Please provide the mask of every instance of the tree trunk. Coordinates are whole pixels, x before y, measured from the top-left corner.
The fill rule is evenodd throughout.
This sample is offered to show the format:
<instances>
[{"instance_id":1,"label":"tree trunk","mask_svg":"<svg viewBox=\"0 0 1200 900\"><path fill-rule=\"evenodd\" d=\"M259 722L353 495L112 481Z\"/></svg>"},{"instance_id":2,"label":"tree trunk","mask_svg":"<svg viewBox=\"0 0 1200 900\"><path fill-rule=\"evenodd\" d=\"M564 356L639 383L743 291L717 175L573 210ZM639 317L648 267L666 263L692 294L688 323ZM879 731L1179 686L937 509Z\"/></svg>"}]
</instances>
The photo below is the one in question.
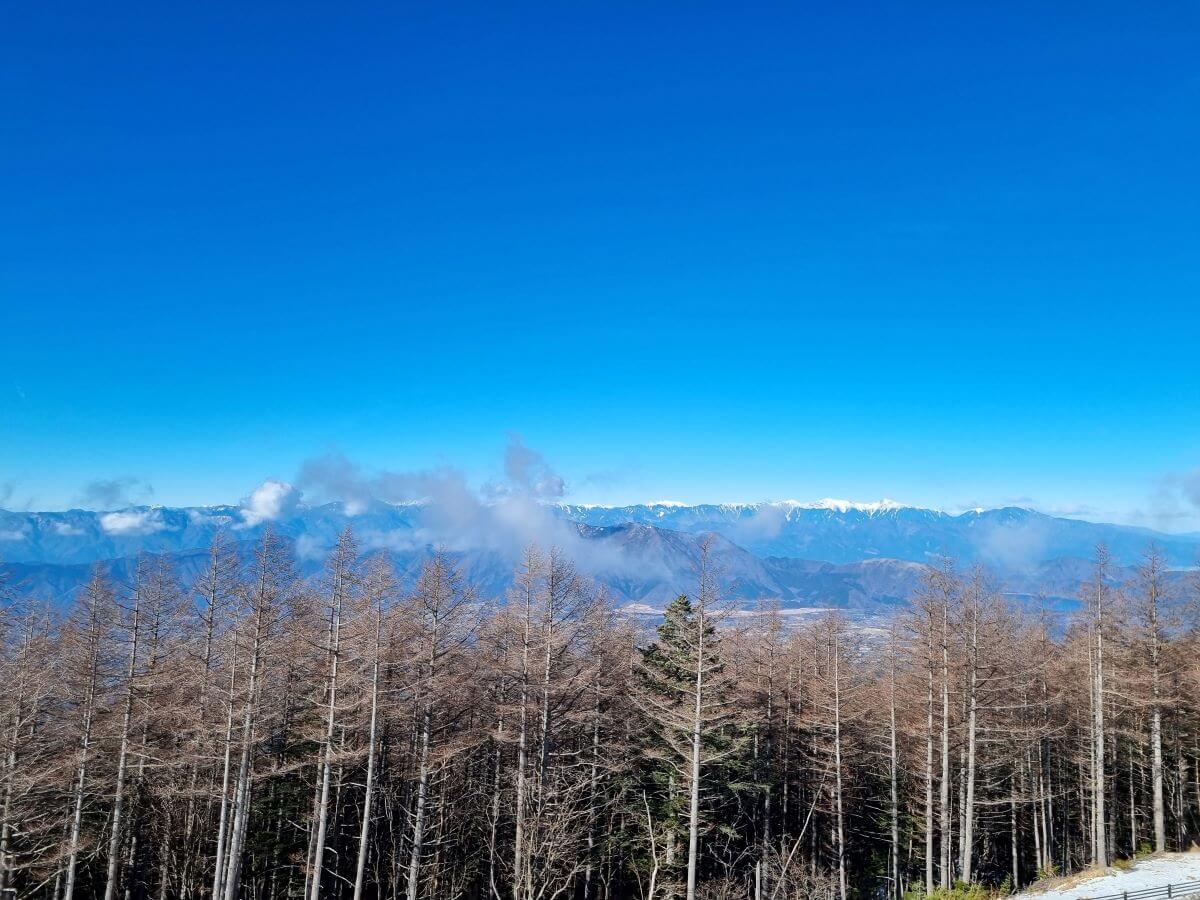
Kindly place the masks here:
<instances>
[{"instance_id":1,"label":"tree trunk","mask_svg":"<svg viewBox=\"0 0 1200 900\"><path fill-rule=\"evenodd\" d=\"M488 861L488 884L493 900L501 900L496 878L497 848L497 835L500 817L502 790L502 756L503 718L498 723L494 740L494 762Z\"/></svg>"},{"instance_id":2,"label":"tree trunk","mask_svg":"<svg viewBox=\"0 0 1200 900\"><path fill-rule=\"evenodd\" d=\"M428 759L431 723L431 713L427 704L422 715L418 769L417 793L406 890L407 900L416 900L418 891L419 868L423 842L428 774Z\"/></svg>"},{"instance_id":3,"label":"tree trunk","mask_svg":"<svg viewBox=\"0 0 1200 900\"><path fill-rule=\"evenodd\" d=\"M599 681L594 679L594 695L588 799L587 857L584 874L583 900L592 900L594 890L593 875L596 839L596 810L599 758L601 711Z\"/></svg>"},{"instance_id":4,"label":"tree trunk","mask_svg":"<svg viewBox=\"0 0 1200 900\"><path fill-rule=\"evenodd\" d=\"M327 650L330 669L327 692L328 698L321 770L321 789L317 822L317 834L313 860L313 872L310 887L310 900L318 900L321 887L328 822L333 750L336 720L336 709L338 682L338 666L340 654L340 626L341 598L339 589L334 601Z\"/></svg>"},{"instance_id":5,"label":"tree trunk","mask_svg":"<svg viewBox=\"0 0 1200 900\"><path fill-rule=\"evenodd\" d=\"M372 672L371 707L368 740L368 755L365 791L354 887L353 900L362 900L369 842L374 788L379 693L381 613L377 612L374 654Z\"/></svg>"},{"instance_id":6,"label":"tree trunk","mask_svg":"<svg viewBox=\"0 0 1200 900\"><path fill-rule=\"evenodd\" d=\"M943 889L948 889L951 885L951 846L952 842L950 800L950 736L949 731L950 713L949 690L949 640L948 627L949 603L944 601L942 608L941 654L942 658L941 679L942 712L941 733L940 825L941 843L940 883Z\"/></svg>"},{"instance_id":7,"label":"tree trunk","mask_svg":"<svg viewBox=\"0 0 1200 900\"><path fill-rule=\"evenodd\" d=\"M960 861L961 879L969 884L972 879L972 862L974 827L974 813L976 770L977 686L978 646L978 623L979 613L977 597L973 595L969 680L968 689L967 756L965 800L963 810L963 826L960 838Z\"/></svg>"},{"instance_id":8,"label":"tree trunk","mask_svg":"<svg viewBox=\"0 0 1200 900\"><path fill-rule=\"evenodd\" d=\"M122 821L130 729L134 699L134 686L139 640L142 591L140 585L135 592L130 652L126 675L126 690L113 806L106 883L103 900L114 900L117 889Z\"/></svg>"},{"instance_id":9,"label":"tree trunk","mask_svg":"<svg viewBox=\"0 0 1200 900\"><path fill-rule=\"evenodd\" d=\"M696 615L698 634L696 655L697 659L694 686L694 711L692 719L691 740L689 819L689 845L686 887L686 900L695 900L698 857L699 808L701 761L701 749L704 679L704 640L706 623L702 601Z\"/></svg>"},{"instance_id":10,"label":"tree trunk","mask_svg":"<svg viewBox=\"0 0 1200 900\"><path fill-rule=\"evenodd\" d=\"M899 862L899 807L898 784L898 753L896 707L896 662L895 631L893 628L893 640L891 649L890 670L889 743L890 828L891 852L889 875L891 881L890 896L897 899L900 895Z\"/></svg>"},{"instance_id":11,"label":"tree trunk","mask_svg":"<svg viewBox=\"0 0 1200 900\"><path fill-rule=\"evenodd\" d=\"M927 702L925 803L925 891L927 895L932 893L934 888L934 855L935 851L934 832L934 805L933 792L934 770L934 683L933 624L931 616L929 627Z\"/></svg>"},{"instance_id":12,"label":"tree trunk","mask_svg":"<svg viewBox=\"0 0 1200 900\"><path fill-rule=\"evenodd\" d=\"M190 765L188 800L184 819L183 854L180 876L180 894L186 900L192 895L193 838L196 826L196 800L200 769L200 753L199 740L207 715L209 682L212 675L217 614L222 596L223 583L221 577L223 559L223 545L218 538L210 547L210 568L204 593L207 605L207 615L201 614L205 624L205 639L203 657L203 667L197 703L198 730L193 749L195 756ZM231 726L226 732L227 750L231 732ZM212 900L218 900L216 883ZM228 776L228 754L226 754L226 777ZM224 825L223 821L218 825L218 831ZM197 861L200 853L197 848Z\"/></svg>"},{"instance_id":13,"label":"tree trunk","mask_svg":"<svg viewBox=\"0 0 1200 900\"><path fill-rule=\"evenodd\" d=\"M1138 830L1135 788L1135 768L1132 745L1129 754L1129 805L1130 827L1130 857L1136 856L1138 845Z\"/></svg>"},{"instance_id":14,"label":"tree trunk","mask_svg":"<svg viewBox=\"0 0 1200 900\"><path fill-rule=\"evenodd\" d=\"M834 729L835 767L837 858L839 891L840 900L846 900L847 892L845 864L844 823L842 784L841 726L840 685L840 650L837 637L835 632L833 644L834 684Z\"/></svg>"},{"instance_id":15,"label":"tree trunk","mask_svg":"<svg viewBox=\"0 0 1200 900\"><path fill-rule=\"evenodd\" d=\"M525 892L526 877L525 842L527 776L529 675L530 621L533 599L531 585L525 603L525 616L522 641L520 702L519 707L517 770L515 805L514 857L512 891L514 900L522 900Z\"/></svg>"},{"instance_id":16,"label":"tree trunk","mask_svg":"<svg viewBox=\"0 0 1200 900\"><path fill-rule=\"evenodd\" d=\"M1151 762L1155 850L1160 853L1166 851L1165 812L1163 775L1162 724L1159 679L1159 652L1157 634L1152 637L1151 666L1152 670L1151 750L1152 754ZM1157 629L1156 621L1152 628Z\"/></svg>"},{"instance_id":17,"label":"tree trunk","mask_svg":"<svg viewBox=\"0 0 1200 900\"><path fill-rule=\"evenodd\" d=\"M261 647L266 628L265 611L260 609L256 615L255 632L242 728L242 744L235 793L232 825L222 900L238 900L241 869L241 859L248 823L251 798L251 764L254 724L254 712L258 687Z\"/></svg>"},{"instance_id":18,"label":"tree trunk","mask_svg":"<svg viewBox=\"0 0 1200 900\"><path fill-rule=\"evenodd\" d=\"M20 736L25 699L23 683L14 700L11 731L8 736L8 744L5 756L5 782L3 806L0 812L0 898L7 900L5 892L9 889L11 875L15 867L12 860L11 843L14 827L12 819L12 805L15 781L18 769ZM23 640L18 665L23 674L28 661L32 629L30 623Z\"/></svg>"},{"instance_id":19,"label":"tree trunk","mask_svg":"<svg viewBox=\"0 0 1200 900\"><path fill-rule=\"evenodd\" d=\"M234 697L236 673L236 658L230 661L230 676L227 709L227 719L224 745L222 783L212 890L212 900L222 900L223 893L228 832L229 808L229 791L230 783L234 712Z\"/></svg>"},{"instance_id":20,"label":"tree trunk","mask_svg":"<svg viewBox=\"0 0 1200 900\"><path fill-rule=\"evenodd\" d=\"M98 600L92 597L89 628L89 675L85 694L82 733L80 745L81 753L77 775L69 835L69 847L63 900L73 900L75 887L81 830L83 805L92 735L93 720L99 672L99 613Z\"/></svg>"},{"instance_id":21,"label":"tree trunk","mask_svg":"<svg viewBox=\"0 0 1200 900\"><path fill-rule=\"evenodd\" d=\"M1010 793L1010 827L1012 887L1014 891L1020 890L1019 849L1019 833L1017 813L1017 796L1016 775L1014 771Z\"/></svg>"},{"instance_id":22,"label":"tree trunk","mask_svg":"<svg viewBox=\"0 0 1200 900\"><path fill-rule=\"evenodd\" d=\"M1104 675L1104 624L1103 617L1104 581L1107 558L1106 552L1101 548L1098 553L1096 579L1094 634L1095 638L1095 677L1093 711L1094 768L1093 773L1093 828L1094 862L1103 868L1108 865L1105 798L1105 766Z\"/></svg>"}]
</instances>

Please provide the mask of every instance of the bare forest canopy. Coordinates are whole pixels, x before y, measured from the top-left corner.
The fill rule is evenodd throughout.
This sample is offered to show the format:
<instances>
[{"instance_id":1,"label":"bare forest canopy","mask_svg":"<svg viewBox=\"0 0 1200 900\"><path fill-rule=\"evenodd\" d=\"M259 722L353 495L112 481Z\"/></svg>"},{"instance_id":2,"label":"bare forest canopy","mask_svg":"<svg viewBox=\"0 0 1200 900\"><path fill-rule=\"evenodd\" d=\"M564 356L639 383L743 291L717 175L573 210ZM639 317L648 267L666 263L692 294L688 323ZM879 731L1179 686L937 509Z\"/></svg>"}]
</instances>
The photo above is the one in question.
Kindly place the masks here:
<instances>
[{"instance_id":1,"label":"bare forest canopy","mask_svg":"<svg viewBox=\"0 0 1200 900\"><path fill-rule=\"evenodd\" d=\"M182 579L171 555L143 555L122 586L97 567L67 606L37 604L9 592L2 608L0 672L0 896L61 900L102 898L487 900L901 897L947 889L959 881L1008 888L1149 849L1184 848L1200 831L1200 656L1192 609L1200 584L1173 572L1153 548L1117 583L1106 550L1098 548L1070 619L1059 630L1036 604L1014 603L987 569L944 561L922 568L906 605L881 628L864 628L836 613L788 618L773 602L735 613L712 539L701 542L690 588L652 622L624 616L562 550L524 550L501 604L487 599L452 556L436 553L402 581L387 555L364 553L347 527L315 577L300 573L289 542L267 527L247 555L218 536Z\"/></svg>"}]
</instances>

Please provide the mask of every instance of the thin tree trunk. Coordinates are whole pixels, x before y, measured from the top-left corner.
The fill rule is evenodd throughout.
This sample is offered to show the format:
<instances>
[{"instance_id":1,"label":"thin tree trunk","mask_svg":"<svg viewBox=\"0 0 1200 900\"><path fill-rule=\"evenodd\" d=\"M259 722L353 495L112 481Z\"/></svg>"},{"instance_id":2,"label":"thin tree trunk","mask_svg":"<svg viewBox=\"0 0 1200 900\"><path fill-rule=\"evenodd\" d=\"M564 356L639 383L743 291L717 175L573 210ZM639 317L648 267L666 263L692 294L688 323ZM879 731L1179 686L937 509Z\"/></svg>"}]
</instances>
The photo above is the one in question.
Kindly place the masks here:
<instances>
[{"instance_id":1,"label":"thin tree trunk","mask_svg":"<svg viewBox=\"0 0 1200 900\"><path fill-rule=\"evenodd\" d=\"M1133 750L1131 745L1129 755L1129 805L1130 827L1130 857L1136 855L1138 847L1138 830L1135 788L1135 768Z\"/></svg>"},{"instance_id":2,"label":"thin tree trunk","mask_svg":"<svg viewBox=\"0 0 1200 900\"><path fill-rule=\"evenodd\" d=\"M85 693L84 711L81 741L81 756L77 774L73 807L69 835L69 847L63 900L73 900L75 888L81 829L83 805L92 735L93 720L99 671L99 611L97 601L93 598L89 629L89 640L90 664L88 684Z\"/></svg>"},{"instance_id":3,"label":"thin tree trunk","mask_svg":"<svg viewBox=\"0 0 1200 900\"><path fill-rule=\"evenodd\" d=\"M357 860L353 900L362 900L370 832L375 775L380 663L380 650L381 614L377 611L374 656L372 674L371 707L368 741L369 741L365 792Z\"/></svg>"},{"instance_id":4,"label":"thin tree trunk","mask_svg":"<svg viewBox=\"0 0 1200 900\"><path fill-rule=\"evenodd\" d=\"M934 770L934 684L933 623L931 615L929 627L927 702L925 803L925 889L927 895L932 893L934 888L934 855L935 851L934 832L934 805L933 792Z\"/></svg>"},{"instance_id":5,"label":"thin tree trunk","mask_svg":"<svg viewBox=\"0 0 1200 900\"><path fill-rule=\"evenodd\" d=\"M893 640L891 649L890 670L889 741L890 834L891 844L891 855L889 874L891 882L890 895L894 897L900 897L899 860L899 807L898 784L898 753L896 707L896 661L895 632L893 628Z\"/></svg>"},{"instance_id":6,"label":"thin tree trunk","mask_svg":"<svg viewBox=\"0 0 1200 900\"><path fill-rule=\"evenodd\" d=\"M699 807L701 760L701 728L703 711L704 667L704 635L705 623L702 603L696 617L698 623L697 660L694 687L695 693L691 740L689 819L689 850L687 867L686 900L695 900L698 853Z\"/></svg>"},{"instance_id":7,"label":"thin tree trunk","mask_svg":"<svg viewBox=\"0 0 1200 900\"><path fill-rule=\"evenodd\" d=\"M327 647L330 669L327 692L328 699L321 771L321 789L317 822L317 835L313 858L313 871L310 887L309 900L318 900L321 888L329 813L329 806L336 714L340 642L341 584L335 586L335 594L331 616L331 625Z\"/></svg>"},{"instance_id":8,"label":"thin tree trunk","mask_svg":"<svg viewBox=\"0 0 1200 900\"><path fill-rule=\"evenodd\" d=\"M194 742L193 753L198 757L200 736L206 719L209 683L212 672L217 611L219 603L221 582L219 577L222 545L215 541L210 550L210 574L205 596L207 604L207 616L201 614L205 624L205 640L203 658L203 668L197 706L199 728ZM183 840L183 856L180 877L181 895L186 900L192 893L193 836L196 824L196 803L200 766L199 759L194 757L190 765L188 800L185 816L185 828ZM212 900L219 900L214 882L214 895ZM231 731L231 726L227 731L227 749ZM228 754L226 754L226 778L228 774ZM223 820L218 827L218 832L224 824Z\"/></svg>"},{"instance_id":9,"label":"thin tree trunk","mask_svg":"<svg viewBox=\"0 0 1200 900\"><path fill-rule=\"evenodd\" d=\"M428 775L428 760L431 724L431 711L426 703L422 717L418 766L418 777L416 802L406 890L407 900L416 900L418 891L419 871L420 860L423 847L424 828Z\"/></svg>"},{"instance_id":10,"label":"thin tree trunk","mask_svg":"<svg viewBox=\"0 0 1200 900\"><path fill-rule=\"evenodd\" d=\"M1094 805L1093 822L1094 862L1102 868L1108 864L1105 799L1105 769L1104 670L1104 632L1103 609L1104 581L1107 555L1102 548L1098 554L1097 568L1095 624L1095 678L1093 715L1094 741L1094 766L1093 789Z\"/></svg>"},{"instance_id":11,"label":"thin tree trunk","mask_svg":"<svg viewBox=\"0 0 1200 900\"><path fill-rule=\"evenodd\" d=\"M503 718L497 722L496 736L494 740L494 763L488 862L488 884L493 900L501 900L496 880L497 844L497 836L501 808L502 784L502 754Z\"/></svg>"},{"instance_id":12,"label":"thin tree trunk","mask_svg":"<svg viewBox=\"0 0 1200 900\"><path fill-rule=\"evenodd\" d=\"M1160 853L1166 850L1165 812L1163 774L1162 726L1159 679L1159 652L1157 634L1152 637L1152 650L1151 655L1152 675L1151 745L1152 757L1151 762L1155 850ZM1156 632L1157 626L1156 620L1151 628ZM1152 621L1156 614L1152 611Z\"/></svg>"},{"instance_id":13,"label":"thin tree trunk","mask_svg":"<svg viewBox=\"0 0 1200 900\"><path fill-rule=\"evenodd\" d=\"M1041 815L1040 786L1040 775L1033 782L1034 797L1032 806L1033 818L1033 831L1036 867L1039 871L1044 867L1043 846L1042 834L1040 821ZM1027 753L1025 763L1026 772L1032 774L1032 767Z\"/></svg>"},{"instance_id":14,"label":"thin tree trunk","mask_svg":"<svg viewBox=\"0 0 1200 900\"><path fill-rule=\"evenodd\" d=\"M520 702L519 707L517 767L515 806L515 815L513 881L512 891L514 900L522 900L525 892L526 876L525 847L526 838L525 831L526 817L528 718L530 619L533 600L531 584L525 600L524 624L522 641Z\"/></svg>"},{"instance_id":15,"label":"thin tree trunk","mask_svg":"<svg viewBox=\"0 0 1200 900\"><path fill-rule=\"evenodd\" d=\"M1010 793L1010 831L1011 853L1011 872L1013 891L1020 890L1019 851L1019 833L1017 813L1017 798L1016 775L1014 771Z\"/></svg>"},{"instance_id":16,"label":"thin tree trunk","mask_svg":"<svg viewBox=\"0 0 1200 900\"><path fill-rule=\"evenodd\" d=\"M960 858L961 879L969 884L972 879L975 789L976 785L976 742L977 708L978 624L979 613L978 598L973 591L971 613L972 617L971 634L968 709L966 786L963 813L963 826L960 838L961 849Z\"/></svg>"},{"instance_id":17,"label":"thin tree trunk","mask_svg":"<svg viewBox=\"0 0 1200 900\"><path fill-rule=\"evenodd\" d=\"M234 714L233 709L236 672L236 659L231 659L230 664L230 675L227 708L227 719L224 744L222 783L212 889L212 900L222 900L223 895L229 811L229 798Z\"/></svg>"},{"instance_id":18,"label":"thin tree trunk","mask_svg":"<svg viewBox=\"0 0 1200 900\"><path fill-rule=\"evenodd\" d=\"M260 608L256 614L255 633L242 727L242 745L236 785L233 818L224 887L222 891L222 900L238 900L241 870L241 860L249 818L249 808L251 800L251 764L254 724L254 712L257 696L261 649L266 627L265 610Z\"/></svg>"},{"instance_id":19,"label":"thin tree trunk","mask_svg":"<svg viewBox=\"0 0 1200 900\"><path fill-rule=\"evenodd\" d=\"M126 690L113 806L106 883L103 900L114 900L117 888L123 811L130 729L134 699L134 686L140 629L142 590L140 585L135 591L130 653L126 674Z\"/></svg>"},{"instance_id":20,"label":"thin tree trunk","mask_svg":"<svg viewBox=\"0 0 1200 900\"><path fill-rule=\"evenodd\" d=\"M587 858L584 873L583 900L592 900L594 890L593 873L596 839L596 810L599 758L601 709L598 676L594 676L594 695L588 801Z\"/></svg>"},{"instance_id":21,"label":"thin tree trunk","mask_svg":"<svg viewBox=\"0 0 1200 900\"><path fill-rule=\"evenodd\" d=\"M5 784L3 806L0 816L0 897L4 897L9 885L11 874L15 867L12 860L11 843L14 824L12 820L12 806L14 783L17 773L22 715L24 710L24 688L23 683L14 700L14 708L5 761ZM28 662L32 628L32 624L25 632L18 664L23 673Z\"/></svg>"},{"instance_id":22,"label":"thin tree trunk","mask_svg":"<svg viewBox=\"0 0 1200 900\"><path fill-rule=\"evenodd\" d=\"M845 864L844 821L842 785L840 678L840 650L836 633L833 640L834 686L834 729L836 812L837 853L839 892L841 900L846 900L847 892Z\"/></svg>"},{"instance_id":23,"label":"thin tree trunk","mask_svg":"<svg viewBox=\"0 0 1200 900\"><path fill-rule=\"evenodd\" d=\"M948 629L949 603L943 600L942 616L941 653L942 657L941 678L942 711L941 734L940 826L941 836L941 851L940 882L943 889L948 889L951 885L951 846L952 842L950 800L950 738L949 731L950 713L949 690L949 666Z\"/></svg>"},{"instance_id":24,"label":"thin tree trunk","mask_svg":"<svg viewBox=\"0 0 1200 900\"><path fill-rule=\"evenodd\" d=\"M9 855L12 825L10 821L14 780L16 775L18 758L17 751L21 705L21 699L18 698L16 711L13 716L14 722L10 737L10 742L5 758L5 784L3 806L0 815L0 898L8 887L10 867Z\"/></svg>"}]
</instances>

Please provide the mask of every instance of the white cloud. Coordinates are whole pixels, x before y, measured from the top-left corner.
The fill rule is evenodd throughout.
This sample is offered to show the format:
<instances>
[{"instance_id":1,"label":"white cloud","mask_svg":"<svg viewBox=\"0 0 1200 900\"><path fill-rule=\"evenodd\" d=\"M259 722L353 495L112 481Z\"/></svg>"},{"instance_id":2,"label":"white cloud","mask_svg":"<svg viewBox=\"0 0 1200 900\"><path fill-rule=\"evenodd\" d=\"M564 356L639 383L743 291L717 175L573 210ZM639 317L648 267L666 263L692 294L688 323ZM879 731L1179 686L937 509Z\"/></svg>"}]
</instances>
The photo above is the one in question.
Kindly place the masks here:
<instances>
[{"instance_id":1,"label":"white cloud","mask_svg":"<svg viewBox=\"0 0 1200 900\"><path fill-rule=\"evenodd\" d=\"M62 536L76 536L84 534L84 530L68 522L62 521L55 521L51 527L55 534Z\"/></svg>"},{"instance_id":2,"label":"white cloud","mask_svg":"<svg viewBox=\"0 0 1200 900\"><path fill-rule=\"evenodd\" d=\"M520 435L514 433L509 435L509 441L505 454L505 473L511 487L540 499L561 499L566 493L566 482L549 464L541 453L525 445Z\"/></svg>"},{"instance_id":3,"label":"white cloud","mask_svg":"<svg viewBox=\"0 0 1200 900\"><path fill-rule=\"evenodd\" d=\"M409 552L421 545L420 535L417 531L403 530L383 531L376 529L366 529L357 534L364 550L388 550L394 552Z\"/></svg>"},{"instance_id":4,"label":"white cloud","mask_svg":"<svg viewBox=\"0 0 1200 900\"><path fill-rule=\"evenodd\" d=\"M159 511L150 509L138 510L134 509L103 514L99 518L100 526L108 535L142 535L154 533L163 530L167 527Z\"/></svg>"},{"instance_id":5,"label":"white cloud","mask_svg":"<svg viewBox=\"0 0 1200 900\"><path fill-rule=\"evenodd\" d=\"M0 530L0 541L16 541L23 540L26 536L25 530L20 529L13 529L9 530Z\"/></svg>"},{"instance_id":6,"label":"white cloud","mask_svg":"<svg viewBox=\"0 0 1200 900\"><path fill-rule=\"evenodd\" d=\"M1033 518L1021 521L992 523L974 534L973 539L983 560L1010 570L1022 571L1030 569L1047 556L1050 547L1051 531L1045 520Z\"/></svg>"},{"instance_id":7,"label":"white cloud","mask_svg":"<svg viewBox=\"0 0 1200 900\"><path fill-rule=\"evenodd\" d=\"M1144 519L1147 524L1168 531L1192 530L1200 527L1200 468L1189 471L1168 473L1160 479L1156 491L1152 494L1146 513L1129 517L1134 521Z\"/></svg>"},{"instance_id":8,"label":"white cloud","mask_svg":"<svg viewBox=\"0 0 1200 900\"><path fill-rule=\"evenodd\" d=\"M268 479L255 489L248 497L243 500L241 513L246 526L254 526L267 521L272 521L294 512L299 504L301 493L290 484L278 480Z\"/></svg>"},{"instance_id":9,"label":"white cloud","mask_svg":"<svg viewBox=\"0 0 1200 900\"><path fill-rule=\"evenodd\" d=\"M516 559L527 544L561 548L575 559L582 571L609 571L626 563L621 554L603 547L599 542L583 539L576 524L556 515L546 503L564 496L566 483L539 452L524 445L519 436L511 435L504 459L504 479L486 484L480 491L471 486L462 472L450 467L416 471L370 471L337 453L307 461L296 478L306 497L315 497L318 501L341 500L348 515L365 510L373 499L391 504L420 504L419 526L388 532L365 530L358 535L365 549L388 549L399 552L430 545L452 551L495 550Z\"/></svg>"},{"instance_id":10,"label":"white cloud","mask_svg":"<svg viewBox=\"0 0 1200 900\"><path fill-rule=\"evenodd\" d=\"M329 549L319 538L308 534L302 534L297 539L295 545L295 551L298 558L304 560L315 560L324 558Z\"/></svg>"}]
</instances>

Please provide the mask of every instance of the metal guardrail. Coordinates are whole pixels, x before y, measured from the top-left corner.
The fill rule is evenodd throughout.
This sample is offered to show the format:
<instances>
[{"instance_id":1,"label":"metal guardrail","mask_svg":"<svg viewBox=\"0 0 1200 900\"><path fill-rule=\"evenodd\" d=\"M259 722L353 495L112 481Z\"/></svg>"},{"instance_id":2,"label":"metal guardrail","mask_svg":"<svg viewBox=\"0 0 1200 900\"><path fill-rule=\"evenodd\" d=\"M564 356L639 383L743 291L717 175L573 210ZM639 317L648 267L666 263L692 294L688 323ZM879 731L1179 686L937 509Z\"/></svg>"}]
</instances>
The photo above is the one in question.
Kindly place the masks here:
<instances>
[{"instance_id":1,"label":"metal guardrail","mask_svg":"<svg viewBox=\"0 0 1200 900\"><path fill-rule=\"evenodd\" d=\"M1162 887L1148 888L1105 895L1093 896L1087 896L1085 900L1159 900L1164 897L1168 900L1175 900L1173 898L1190 897L1200 893L1200 881L1193 881L1170 884Z\"/></svg>"}]
</instances>

